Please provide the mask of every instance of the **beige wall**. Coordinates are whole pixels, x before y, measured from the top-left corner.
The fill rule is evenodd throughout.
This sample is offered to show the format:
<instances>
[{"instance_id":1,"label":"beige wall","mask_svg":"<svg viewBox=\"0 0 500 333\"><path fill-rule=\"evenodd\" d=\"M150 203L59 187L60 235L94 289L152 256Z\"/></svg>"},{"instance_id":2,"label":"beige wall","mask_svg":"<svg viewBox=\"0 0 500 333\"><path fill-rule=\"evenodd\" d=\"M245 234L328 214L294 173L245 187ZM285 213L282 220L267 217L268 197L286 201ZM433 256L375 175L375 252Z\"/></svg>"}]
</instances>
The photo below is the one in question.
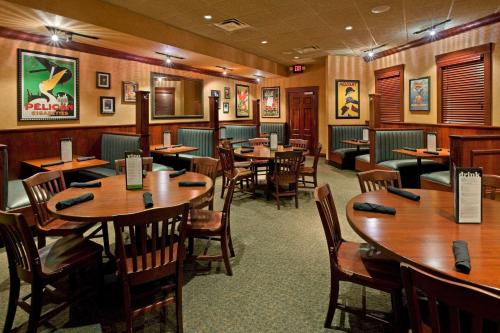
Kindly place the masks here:
<instances>
[{"instance_id":1,"label":"beige wall","mask_svg":"<svg viewBox=\"0 0 500 333\"><path fill-rule=\"evenodd\" d=\"M255 98L256 85L243 82L157 66L136 62L72 51L23 41L0 38L0 58L2 62L0 69L0 100L2 104L0 129L12 129L22 127L74 126L109 125L127 125L135 123L135 104L121 104L121 81L137 81L141 90L150 91L150 73L155 72L202 79L204 82L203 95L204 120L208 120L209 102L210 90L215 89L223 91L224 86L231 87L230 114L223 114L221 107L220 114L220 120L236 120L234 109L234 92L236 83L241 83L250 86L251 100ZM80 108L80 120L76 121L24 122L17 122L17 48L69 56L79 58L80 74L79 80ZM99 96L115 96L116 110L115 115L101 115L99 109ZM111 89L96 89L96 71L111 73ZM151 120L151 123L165 123L178 122L178 120ZM193 119L192 121L199 121L202 119ZM190 121L186 118L181 121Z\"/></svg>"}]
</instances>

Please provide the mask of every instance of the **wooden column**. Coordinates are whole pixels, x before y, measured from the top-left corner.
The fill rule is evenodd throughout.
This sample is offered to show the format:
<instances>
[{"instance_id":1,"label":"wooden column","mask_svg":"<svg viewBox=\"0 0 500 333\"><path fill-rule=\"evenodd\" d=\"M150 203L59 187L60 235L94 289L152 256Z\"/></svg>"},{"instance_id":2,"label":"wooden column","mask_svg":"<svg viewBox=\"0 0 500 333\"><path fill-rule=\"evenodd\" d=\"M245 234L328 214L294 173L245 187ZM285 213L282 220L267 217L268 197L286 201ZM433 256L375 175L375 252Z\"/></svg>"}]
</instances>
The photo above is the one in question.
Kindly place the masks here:
<instances>
[{"instance_id":1,"label":"wooden column","mask_svg":"<svg viewBox=\"0 0 500 333\"><path fill-rule=\"evenodd\" d=\"M143 152L143 156L149 156L150 151L149 138L149 102L150 92L146 91L136 91L136 134L139 134L141 136L140 143L141 148Z\"/></svg>"},{"instance_id":2,"label":"wooden column","mask_svg":"<svg viewBox=\"0 0 500 333\"><path fill-rule=\"evenodd\" d=\"M252 109L253 111L253 122L256 126L256 133L257 137L260 137L260 100L258 99L254 100L253 101Z\"/></svg>"},{"instance_id":3,"label":"wooden column","mask_svg":"<svg viewBox=\"0 0 500 333\"><path fill-rule=\"evenodd\" d=\"M219 143L220 132L219 129L220 125L219 124L219 105L220 97L210 96L209 97L209 115L210 127L214 128L214 136L213 141L215 156L216 154L216 148L218 147Z\"/></svg>"},{"instance_id":4,"label":"wooden column","mask_svg":"<svg viewBox=\"0 0 500 333\"><path fill-rule=\"evenodd\" d=\"M369 122L369 127L373 129L374 128L379 128L380 126L380 103L381 95L379 94L369 94L370 117Z\"/></svg>"}]
</instances>

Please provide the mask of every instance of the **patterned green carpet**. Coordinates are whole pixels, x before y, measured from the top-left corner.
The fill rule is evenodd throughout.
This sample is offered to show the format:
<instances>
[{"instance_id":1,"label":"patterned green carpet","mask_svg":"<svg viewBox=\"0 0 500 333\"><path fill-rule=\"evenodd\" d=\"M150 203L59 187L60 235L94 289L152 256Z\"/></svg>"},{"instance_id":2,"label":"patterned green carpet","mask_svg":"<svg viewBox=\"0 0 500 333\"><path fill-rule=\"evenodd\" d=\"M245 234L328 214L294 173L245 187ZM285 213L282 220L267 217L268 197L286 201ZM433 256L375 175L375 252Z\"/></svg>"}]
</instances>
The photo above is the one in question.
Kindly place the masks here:
<instances>
[{"instance_id":1,"label":"patterned green carpet","mask_svg":"<svg viewBox=\"0 0 500 333\"><path fill-rule=\"evenodd\" d=\"M278 212L274 201L237 194L233 203L231 214L231 225L236 255L232 260L233 276L226 276L223 263L213 263L210 271L188 272L183 290L184 332L208 333L313 332L384 332L384 328L337 310L335 316L333 329L323 328L329 297L329 282L330 276L327 246L311 190L305 190L300 194L299 209L295 209L293 200L286 200ZM38 331L83 332L121 332L124 328L121 311L120 286L111 273L105 278L108 282L101 302L92 297L63 312L50 321L51 327L41 327ZM350 198L359 193L359 187L355 173L351 171L340 171L325 164L323 159L320 163L319 181L331 184L345 239L359 241L345 219L345 204ZM174 306L167 309L167 322L161 322L160 312L151 314L134 322L136 332L171 332L174 328ZM9 280L5 250L0 248L0 325L2 329L7 305ZM360 305L362 289L356 285L342 284L340 300L352 306ZM390 311L390 301L388 296L380 292L367 290L368 308L384 311ZM14 325L22 332L26 330L27 315L18 308ZM222 209L222 200L217 198L216 209ZM218 244L213 242L211 250L218 251ZM204 244L197 244L197 249Z\"/></svg>"}]
</instances>

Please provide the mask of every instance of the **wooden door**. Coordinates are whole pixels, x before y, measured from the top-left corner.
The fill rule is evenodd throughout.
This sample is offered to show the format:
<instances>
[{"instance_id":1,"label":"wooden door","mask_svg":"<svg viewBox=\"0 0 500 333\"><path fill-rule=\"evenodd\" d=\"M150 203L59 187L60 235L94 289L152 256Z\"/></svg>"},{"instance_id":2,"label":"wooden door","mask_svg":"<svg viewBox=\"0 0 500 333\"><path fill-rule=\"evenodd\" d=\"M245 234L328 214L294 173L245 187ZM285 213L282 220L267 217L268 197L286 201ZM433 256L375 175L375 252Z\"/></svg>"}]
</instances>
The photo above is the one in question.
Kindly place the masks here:
<instances>
[{"instance_id":1,"label":"wooden door","mask_svg":"<svg viewBox=\"0 0 500 333\"><path fill-rule=\"evenodd\" d=\"M159 117L164 116L175 115L175 88L171 87L155 87L155 109L154 115Z\"/></svg>"},{"instance_id":2,"label":"wooden door","mask_svg":"<svg viewBox=\"0 0 500 333\"><path fill-rule=\"evenodd\" d=\"M299 88L290 88L286 89L287 97L287 119L289 131L289 138L294 139L301 139L308 140L309 144L309 150L312 151L316 144L318 133L317 121L318 115L318 87L303 87Z\"/></svg>"}]
</instances>

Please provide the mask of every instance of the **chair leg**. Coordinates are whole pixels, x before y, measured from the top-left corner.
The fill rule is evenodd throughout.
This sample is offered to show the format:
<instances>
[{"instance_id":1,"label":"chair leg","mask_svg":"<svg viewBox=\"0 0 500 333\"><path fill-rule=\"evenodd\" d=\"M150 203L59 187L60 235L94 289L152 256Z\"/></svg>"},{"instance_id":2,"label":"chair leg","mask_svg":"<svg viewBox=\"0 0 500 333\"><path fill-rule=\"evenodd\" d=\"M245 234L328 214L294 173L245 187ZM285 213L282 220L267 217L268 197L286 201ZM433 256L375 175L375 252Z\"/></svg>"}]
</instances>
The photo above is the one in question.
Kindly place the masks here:
<instances>
[{"instance_id":1,"label":"chair leg","mask_svg":"<svg viewBox=\"0 0 500 333\"><path fill-rule=\"evenodd\" d=\"M229 243L228 241L229 245L230 255L231 257L235 257L235 252L233 247L231 231L230 232L230 227L228 224L228 233Z\"/></svg>"},{"instance_id":2,"label":"chair leg","mask_svg":"<svg viewBox=\"0 0 500 333\"><path fill-rule=\"evenodd\" d=\"M128 283L122 281L123 285L123 306L126 323L126 332L128 333L132 333L133 331L133 322L131 304L131 298L130 289Z\"/></svg>"},{"instance_id":3,"label":"chair leg","mask_svg":"<svg viewBox=\"0 0 500 333\"><path fill-rule=\"evenodd\" d=\"M20 287L20 281L15 272L10 274L10 283L9 300L7 313L3 332L6 333L11 331L15 316L17 307L17 302L19 297Z\"/></svg>"},{"instance_id":4,"label":"chair leg","mask_svg":"<svg viewBox=\"0 0 500 333\"><path fill-rule=\"evenodd\" d=\"M222 184L221 195L221 199L224 198L224 194L226 185L226 179L224 175L224 174L223 172L222 179Z\"/></svg>"},{"instance_id":5,"label":"chair leg","mask_svg":"<svg viewBox=\"0 0 500 333\"><path fill-rule=\"evenodd\" d=\"M229 259L229 251L227 235L223 234L221 237L221 249L224 263L226 270L226 274L230 276L232 276L232 271Z\"/></svg>"},{"instance_id":6,"label":"chair leg","mask_svg":"<svg viewBox=\"0 0 500 333\"><path fill-rule=\"evenodd\" d=\"M46 246L46 236L39 231L37 236L38 242L38 247L39 249Z\"/></svg>"},{"instance_id":7,"label":"chair leg","mask_svg":"<svg viewBox=\"0 0 500 333\"><path fill-rule=\"evenodd\" d=\"M31 285L32 290L31 301L31 310L29 316L27 332L36 332L39 322L41 312L43 304L43 286L35 283Z\"/></svg>"},{"instance_id":8,"label":"chair leg","mask_svg":"<svg viewBox=\"0 0 500 333\"><path fill-rule=\"evenodd\" d=\"M325 328L331 328L332 323L336 308L337 307L339 290L339 281L332 276L331 279L331 285L330 298L328 310L326 318L324 325Z\"/></svg>"},{"instance_id":9,"label":"chair leg","mask_svg":"<svg viewBox=\"0 0 500 333\"><path fill-rule=\"evenodd\" d=\"M101 225L103 240L104 253L105 253L108 258L111 257L110 245L109 240L109 236L107 222L102 222Z\"/></svg>"},{"instance_id":10,"label":"chair leg","mask_svg":"<svg viewBox=\"0 0 500 333\"><path fill-rule=\"evenodd\" d=\"M177 279L175 297L176 309L177 329L177 333L182 333L183 331L183 325L182 304L182 294L183 276L183 272L181 267L178 272Z\"/></svg>"},{"instance_id":11,"label":"chair leg","mask_svg":"<svg viewBox=\"0 0 500 333\"><path fill-rule=\"evenodd\" d=\"M299 208L298 201L298 192L296 188L295 195L295 206L297 210Z\"/></svg>"},{"instance_id":12,"label":"chair leg","mask_svg":"<svg viewBox=\"0 0 500 333\"><path fill-rule=\"evenodd\" d=\"M403 322L402 317L403 311L402 292L403 291L399 290L392 293L391 294L391 299L393 316L393 320L394 332L399 333L399 332L403 332Z\"/></svg>"},{"instance_id":13,"label":"chair leg","mask_svg":"<svg viewBox=\"0 0 500 333\"><path fill-rule=\"evenodd\" d=\"M318 185L317 184L317 174L315 173L313 177L314 185L315 189Z\"/></svg>"}]
</instances>

